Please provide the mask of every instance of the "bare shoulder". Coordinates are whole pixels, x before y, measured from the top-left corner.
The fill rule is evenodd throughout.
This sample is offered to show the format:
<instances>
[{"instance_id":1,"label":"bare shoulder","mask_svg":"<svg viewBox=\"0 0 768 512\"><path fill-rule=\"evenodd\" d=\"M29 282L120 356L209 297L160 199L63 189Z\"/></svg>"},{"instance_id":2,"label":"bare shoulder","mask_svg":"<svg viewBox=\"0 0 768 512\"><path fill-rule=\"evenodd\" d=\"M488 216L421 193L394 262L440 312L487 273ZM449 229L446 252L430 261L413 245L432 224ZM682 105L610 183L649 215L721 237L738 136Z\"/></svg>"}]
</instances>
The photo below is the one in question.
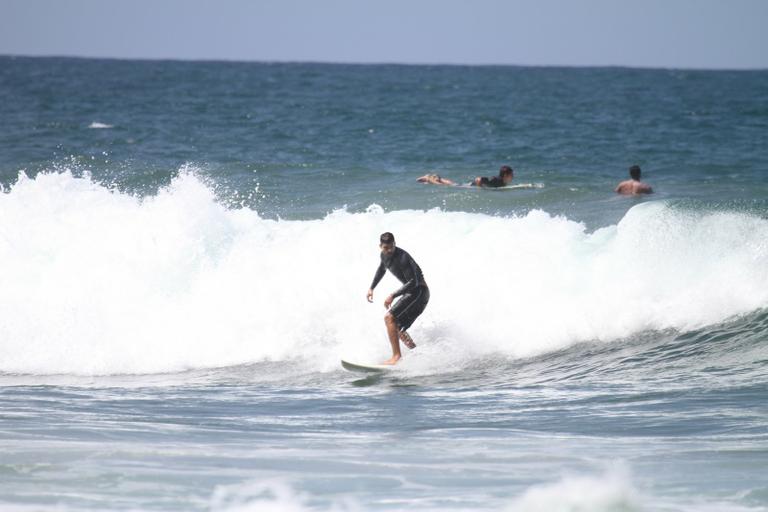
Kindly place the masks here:
<instances>
[{"instance_id":1,"label":"bare shoulder","mask_svg":"<svg viewBox=\"0 0 768 512\"><path fill-rule=\"evenodd\" d=\"M633 194L633 182L630 180L625 180L627 181L620 182L615 189L615 192L622 194Z\"/></svg>"},{"instance_id":2,"label":"bare shoulder","mask_svg":"<svg viewBox=\"0 0 768 512\"><path fill-rule=\"evenodd\" d=\"M653 193L653 189L652 188L649 184L645 183L640 183L637 188L636 193L641 193L648 194Z\"/></svg>"}]
</instances>

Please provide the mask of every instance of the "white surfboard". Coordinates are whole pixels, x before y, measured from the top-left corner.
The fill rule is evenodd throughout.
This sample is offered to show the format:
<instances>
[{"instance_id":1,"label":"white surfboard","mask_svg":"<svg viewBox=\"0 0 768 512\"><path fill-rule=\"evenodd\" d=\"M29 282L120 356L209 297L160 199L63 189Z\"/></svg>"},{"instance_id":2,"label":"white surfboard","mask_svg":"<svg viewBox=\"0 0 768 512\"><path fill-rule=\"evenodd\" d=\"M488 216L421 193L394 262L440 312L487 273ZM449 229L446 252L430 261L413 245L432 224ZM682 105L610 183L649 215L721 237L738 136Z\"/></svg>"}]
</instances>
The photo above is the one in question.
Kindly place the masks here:
<instances>
[{"instance_id":1,"label":"white surfboard","mask_svg":"<svg viewBox=\"0 0 768 512\"><path fill-rule=\"evenodd\" d=\"M507 191L525 189L543 188L543 185L539 184L529 183L510 185L500 187L478 186L473 185L471 184L459 184L454 186L458 188L463 188L477 190Z\"/></svg>"},{"instance_id":2,"label":"white surfboard","mask_svg":"<svg viewBox=\"0 0 768 512\"><path fill-rule=\"evenodd\" d=\"M366 373L382 373L394 370L396 366L390 365L364 364L347 361L342 358L341 363L342 367L348 371Z\"/></svg>"}]
</instances>

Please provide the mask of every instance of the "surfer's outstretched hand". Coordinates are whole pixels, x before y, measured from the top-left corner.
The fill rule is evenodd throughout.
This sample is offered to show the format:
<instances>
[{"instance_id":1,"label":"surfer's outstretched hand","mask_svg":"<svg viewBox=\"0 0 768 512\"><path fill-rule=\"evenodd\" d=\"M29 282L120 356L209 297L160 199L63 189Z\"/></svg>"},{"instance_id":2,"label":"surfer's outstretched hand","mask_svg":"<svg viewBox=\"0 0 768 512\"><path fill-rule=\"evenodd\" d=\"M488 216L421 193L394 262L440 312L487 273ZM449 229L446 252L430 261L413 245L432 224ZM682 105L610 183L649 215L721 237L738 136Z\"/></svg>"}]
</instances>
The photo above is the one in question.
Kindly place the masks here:
<instances>
[{"instance_id":1,"label":"surfer's outstretched hand","mask_svg":"<svg viewBox=\"0 0 768 512\"><path fill-rule=\"evenodd\" d=\"M367 301L370 303L374 302L373 301L373 290L371 289L369 289L367 293Z\"/></svg>"}]
</instances>

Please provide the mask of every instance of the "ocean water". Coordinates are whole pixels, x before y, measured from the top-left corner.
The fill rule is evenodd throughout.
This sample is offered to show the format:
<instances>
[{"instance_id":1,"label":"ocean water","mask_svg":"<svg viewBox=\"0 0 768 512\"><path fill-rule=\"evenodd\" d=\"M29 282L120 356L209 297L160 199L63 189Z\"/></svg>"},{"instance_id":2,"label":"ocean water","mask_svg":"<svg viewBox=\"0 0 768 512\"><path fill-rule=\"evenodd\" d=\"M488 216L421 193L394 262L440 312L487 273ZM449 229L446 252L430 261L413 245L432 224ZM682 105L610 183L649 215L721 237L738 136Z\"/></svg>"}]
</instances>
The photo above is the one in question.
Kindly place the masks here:
<instances>
[{"instance_id":1,"label":"ocean water","mask_svg":"<svg viewBox=\"0 0 768 512\"><path fill-rule=\"evenodd\" d=\"M0 57L0 510L358 511L385 510L592 511L765 511L768 502L768 72L432 66L390 66L102 60ZM419 263L431 288L431 303L410 331L418 345L391 374L369 377L342 370L340 357L373 362L389 357L381 301L398 283L388 274L369 305L364 295L378 263L378 234L390 230ZM493 175L501 164L514 166L517 189L489 190L421 185L415 178L430 171L464 183L479 175ZM636 163L656 192L646 197L618 197L612 190Z\"/></svg>"}]
</instances>

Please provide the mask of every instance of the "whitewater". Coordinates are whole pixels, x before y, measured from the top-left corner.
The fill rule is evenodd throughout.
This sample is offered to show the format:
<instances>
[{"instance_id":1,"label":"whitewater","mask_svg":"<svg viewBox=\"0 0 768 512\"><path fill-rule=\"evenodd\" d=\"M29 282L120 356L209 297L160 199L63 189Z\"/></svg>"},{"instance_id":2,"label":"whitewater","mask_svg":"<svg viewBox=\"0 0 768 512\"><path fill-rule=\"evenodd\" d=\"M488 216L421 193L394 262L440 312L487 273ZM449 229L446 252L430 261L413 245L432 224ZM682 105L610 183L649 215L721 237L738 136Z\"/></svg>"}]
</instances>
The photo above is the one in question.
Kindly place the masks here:
<instances>
[{"instance_id":1,"label":"whitewater","mask_svg":"<svg viewBox=\"0 0 768 512\"><path fill-rule=\"evenodd\" d=\"M5 317L0 329L0 371L8 373L100 375L170 372L272 361L301 361L309 371L334 371L342 354L367 361L385 356L387 346L382 327L383 309L364 301L365 290L377 266L377 233L393 231L401 245L422 262L434 299L412 333L421 343L432 371L494 354L509 358L529 357L585 342L611 342L649 331L689 331L757 310L768 303L768 220L748 213L687 211L658 201L631 208L618 224L588 232L583 224L536 210L520 216L501 217L439 210L386 212L374 203L362 214L337 210L316 221L267 220L247 207L231 209L219 204L213 190L187 170L155 196L139 198L65 172L42 173L31 179L24 174L0 196L0 263L5 270L0 277L0 303ZM379 303L397 283L390 275L381 285Z\"/></svg>"}]
</instances>

